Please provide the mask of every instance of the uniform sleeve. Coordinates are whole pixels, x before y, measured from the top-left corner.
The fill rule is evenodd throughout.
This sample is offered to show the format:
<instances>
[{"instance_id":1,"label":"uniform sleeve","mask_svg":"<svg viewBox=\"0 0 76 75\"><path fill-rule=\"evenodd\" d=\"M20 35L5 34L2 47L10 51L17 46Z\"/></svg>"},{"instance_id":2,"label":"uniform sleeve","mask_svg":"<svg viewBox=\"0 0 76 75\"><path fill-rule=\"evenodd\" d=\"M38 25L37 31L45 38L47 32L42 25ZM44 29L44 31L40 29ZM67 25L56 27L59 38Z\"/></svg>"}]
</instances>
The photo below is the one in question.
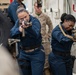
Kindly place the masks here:
<instances>
[{"instance_id":1,"label":"uniform sleeve","mask_svg":"<svg viewBox=\"0 0 76 75\"><path fill-rule=\"evenodd\" d=\"M12 21L12 19L11 12L12 14L11 10L10 5L8 8L8 15Z\"/></svg>"},{"instance_id":2,"label":"uniform sleeve","mask_svg":"<svg viewBox=\"0 0 76 75\"><path fill-rule=\"evenodd\" d=\"M51 35L53 27L52 22L50 18L51 17L46 16L46 23L48 26L48 31L49 35Z\"/></svg>"},{"instance_id":3,"label":"uniform sleeve","mask_svg":"<svg viewBox=\"0 0 76 75\"><path fill-rule=\"evenodd\" d=\"M52 34L53 39L54 38L59 42L63 44L68 42L73 40L71 40L71 39L63 35L61 31L53 31Z\"/></svg>"},{"instance_id":4,"label":"uniform sleeve","mask_svg":"<svg viewBox=\"0 0 76 75\"><path fill-rule=\"evenodd\" d=\"M38 38L40 36L41 28L40 22L36 19L36 21L35 19L32 23L32 24L33 25L28 28L26 30L27 35L29 35L31 37Z\"/></svg>"},{"instance_id":5,"label":"uniform sleeve","mask_svg":"<svg viewBox=\"0 0 76 75\"><path fill-rule=\"evenodd\" d=\"M14 27L11 29L10 36L14 38L17 38L20 33L21 35L21 32L19 30L19 25L18 20L17 20Z\"/></svg>"},{"instance_id":6,"label":"uniform sleeve","mask_svg":"<svg viewBox=\"0 0 76 75\"><path fill-rule=\"evenodd\" d=\"M16 20L18 19L17 14L16 14L16 8L13 8L16 7L16 5L10 5L8 9L8 16L11 18L12 21L14 22L16 22ZM13 7L13 6L15 6Z\"/></svg>"}]
</instances>

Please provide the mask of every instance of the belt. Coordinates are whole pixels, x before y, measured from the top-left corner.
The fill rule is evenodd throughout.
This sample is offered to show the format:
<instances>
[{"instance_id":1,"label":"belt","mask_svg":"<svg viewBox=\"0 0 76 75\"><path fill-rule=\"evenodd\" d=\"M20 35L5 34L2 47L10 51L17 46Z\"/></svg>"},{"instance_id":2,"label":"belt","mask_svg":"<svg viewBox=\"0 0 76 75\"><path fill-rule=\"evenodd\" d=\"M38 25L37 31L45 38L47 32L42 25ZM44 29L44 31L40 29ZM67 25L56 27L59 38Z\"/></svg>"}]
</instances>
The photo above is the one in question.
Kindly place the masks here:
<instances>
[{"instance_id":1,"label":"belt","mask_svg":"<svg viewBox=\"0 0 76 75\"><path fill-rule=\"evenodd\" d=\"M63 52L57 51L53 51L53 53L58 55L66 57L66 56L70 56L70 52Z\"/></svg>"},{"instance_id":2,"label":"belt","mask_svg":"<svg viewBox=\"0 0 76 75\"><path fill-rule=\"evenodd\" d=\"M20 46L20 48L26 52L31 52L36 50L42 45L36 45L34 46L28 47L24 47Z\"/></svg>"},{"instance_id":3,"label":"belt","mask_svg":"<svg viewBox=\"0 0 76 75\"><path fill-rule=\"evenodd\" d=\"M32 52L38 49L39 48L34 48L36 49L25 50L25 52Z\"/></svg>"}]
</instances>

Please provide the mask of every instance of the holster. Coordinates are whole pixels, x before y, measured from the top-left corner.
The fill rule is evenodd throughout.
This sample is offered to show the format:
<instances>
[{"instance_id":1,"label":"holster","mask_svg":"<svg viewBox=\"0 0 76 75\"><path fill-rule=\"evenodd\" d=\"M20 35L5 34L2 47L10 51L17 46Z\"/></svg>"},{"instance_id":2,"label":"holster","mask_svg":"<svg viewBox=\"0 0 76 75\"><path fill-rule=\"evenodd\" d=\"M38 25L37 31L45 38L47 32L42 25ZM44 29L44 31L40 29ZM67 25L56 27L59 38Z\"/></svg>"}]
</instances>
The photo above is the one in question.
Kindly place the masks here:
<instances>
[{"instance_id":1,"label":"holster","mask_svg":"<svg viewBox=\"0 0 76 75\"><path fill-rule=\"evenodd\" d=\"M74 66L75 56L72 56L71 54L70 58L69 60L68 58L67 63L66 60L64 60L66 63L65 64L67 69L68 68L73 68Z\"/></svg>"},{"instance_id":2,"label":"holster","mask_svg":"<svg viewBox=\"0 0 76 75\"><path fill-rule=\"evenodd\" d=\"M72 69L74 66L75 56L71 55L72 62L71 60Z\"/></svg>"}]
</instances>

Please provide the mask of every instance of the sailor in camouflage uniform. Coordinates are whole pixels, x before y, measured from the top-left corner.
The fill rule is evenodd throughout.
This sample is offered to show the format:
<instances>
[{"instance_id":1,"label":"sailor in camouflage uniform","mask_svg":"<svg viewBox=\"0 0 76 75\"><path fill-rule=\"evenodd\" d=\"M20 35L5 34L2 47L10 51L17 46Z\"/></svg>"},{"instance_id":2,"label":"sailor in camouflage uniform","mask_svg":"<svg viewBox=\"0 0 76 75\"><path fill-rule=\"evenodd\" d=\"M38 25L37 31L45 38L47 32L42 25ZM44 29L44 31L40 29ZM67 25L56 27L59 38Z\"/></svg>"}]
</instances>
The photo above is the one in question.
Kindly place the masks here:
<instances>
[{"instance_id":1,"label":"sailor in camouflage uniform","mask_svg":"<svg viewBox=\"0 0 76 75\"><path fill-rule=\"evenodd\" d=\"M38 7L37 5L37 1L36 3L35 1L34 6L35 11L32 15L38 19L39 19L39 20L41 24L41 29L42 39L42 43L44 47L45 51L45 56L46 54L45 58L46 56L45 61L45 67L44 65L45 75L46 75L46 71L48 71L48 66L49 68L48 61L48 55L51 51L50 42L49 40L51 36L51 34L53 27L52 23L49 17L50 16L48 16L44 13L43 13L41 9L42 9L42 7ZM48 75L50 75L49 71L47 74ZM48 30L47 32L47 28L48 26Z\"/></svg>"}]
</instances>

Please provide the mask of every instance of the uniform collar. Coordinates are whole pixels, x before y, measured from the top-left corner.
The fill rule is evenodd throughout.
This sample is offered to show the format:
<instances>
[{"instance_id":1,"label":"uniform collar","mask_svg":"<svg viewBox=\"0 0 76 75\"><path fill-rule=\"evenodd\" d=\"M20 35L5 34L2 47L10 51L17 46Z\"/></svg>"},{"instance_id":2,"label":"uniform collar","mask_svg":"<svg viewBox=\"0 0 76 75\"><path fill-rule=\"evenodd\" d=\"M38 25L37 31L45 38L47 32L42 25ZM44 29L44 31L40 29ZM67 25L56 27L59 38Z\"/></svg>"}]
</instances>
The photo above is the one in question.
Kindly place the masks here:
<instances>
[{"instance_id":1,"label":"uniform collar","mask_svg":"<svg viewBox=\"0 0 76 75\"><path fill-rule=\"evenodd\" d=\"M62 24L62 22L60 22L60 24L62 28L64 31L64 32L68 32L67 31Z\"/></svg>"},{"instance_id":2,"label":"uniform collar","mask_svg":"<svg viewBox=\"0 0 76 75\"><path fill-rule=\"evenodd\" d=\"M36 13L37 16L39 16L43 13L42 12L40 13Z\"/></svg>"}]
</instances>

